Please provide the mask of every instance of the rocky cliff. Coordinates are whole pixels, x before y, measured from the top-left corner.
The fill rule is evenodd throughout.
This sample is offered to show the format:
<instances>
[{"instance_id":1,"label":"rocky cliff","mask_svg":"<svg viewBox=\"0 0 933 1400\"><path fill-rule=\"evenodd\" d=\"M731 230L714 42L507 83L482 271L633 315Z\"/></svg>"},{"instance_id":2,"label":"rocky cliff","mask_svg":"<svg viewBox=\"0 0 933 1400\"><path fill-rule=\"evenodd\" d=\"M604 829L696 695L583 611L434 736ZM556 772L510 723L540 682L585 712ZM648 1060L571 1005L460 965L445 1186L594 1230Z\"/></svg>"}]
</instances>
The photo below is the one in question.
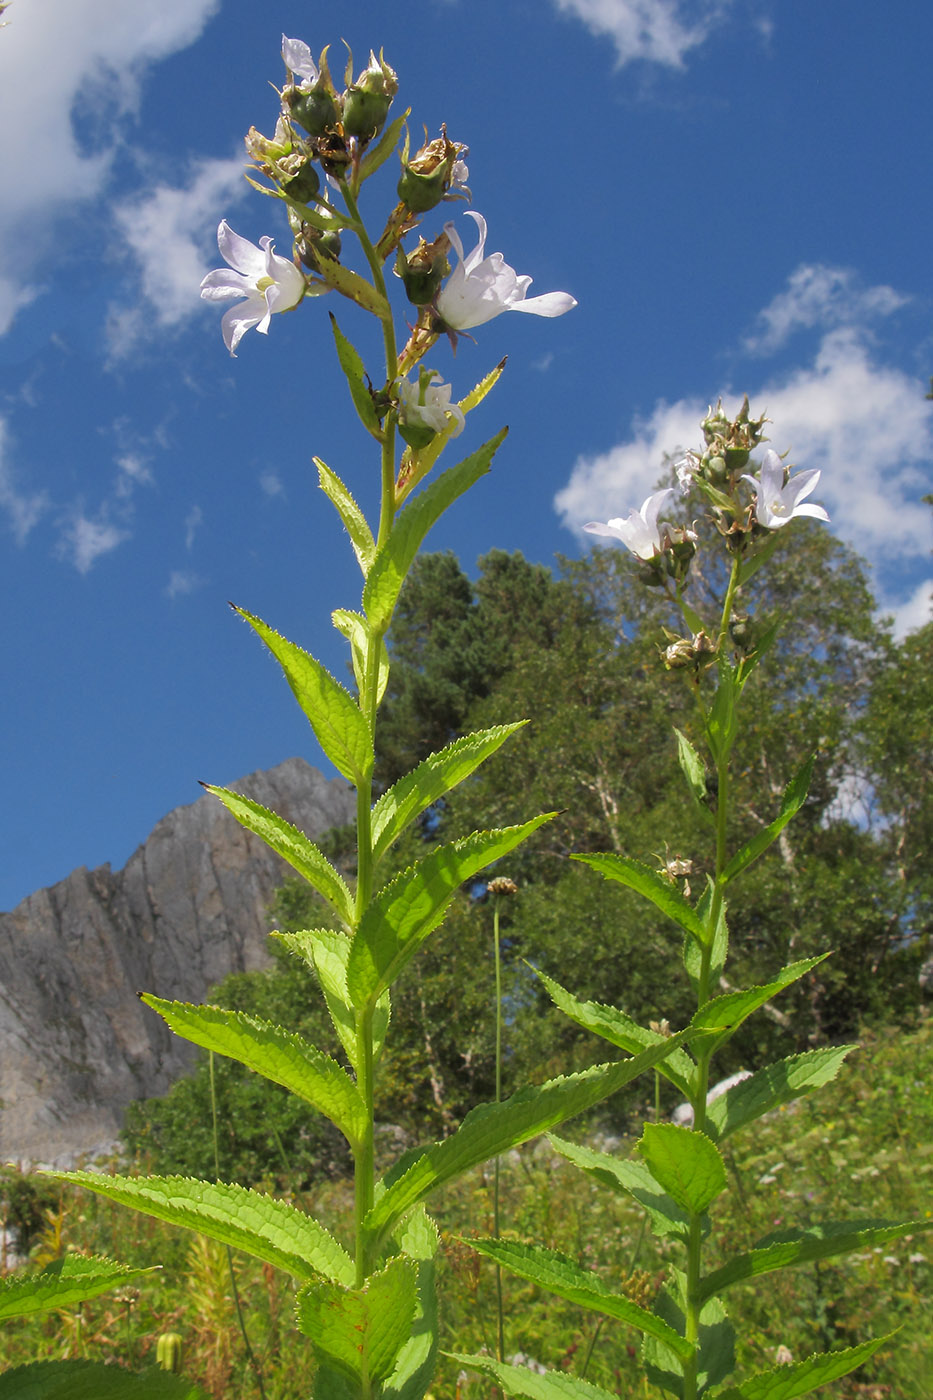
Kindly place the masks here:
<instances>
[{"instance_id":1,"label":"rocky cliff","mask_svg":"<svg viewBox=\"0 0 933 1400\"><path fill-rule=\"evenodd\" d=\"M164 997L198 1001L228 972L260 968L268 963L266 907L288 868L257 839L240 827L216 798L206 795L164 817L121 870L79 868L64 880L25 899L12 913L0 914L0 1159L70 1165L79 1157L107 1151L115 1141L124 1106L133 1099L162 1093L191 1062L194 1049L171 1035L158 1016L138 1001L137 992L146 989ZM255 773L231 785L282 815L313 837L353 819L354 794L342 780L329 780L296 757L268 771Z\"/></svg>"}]
</instances>

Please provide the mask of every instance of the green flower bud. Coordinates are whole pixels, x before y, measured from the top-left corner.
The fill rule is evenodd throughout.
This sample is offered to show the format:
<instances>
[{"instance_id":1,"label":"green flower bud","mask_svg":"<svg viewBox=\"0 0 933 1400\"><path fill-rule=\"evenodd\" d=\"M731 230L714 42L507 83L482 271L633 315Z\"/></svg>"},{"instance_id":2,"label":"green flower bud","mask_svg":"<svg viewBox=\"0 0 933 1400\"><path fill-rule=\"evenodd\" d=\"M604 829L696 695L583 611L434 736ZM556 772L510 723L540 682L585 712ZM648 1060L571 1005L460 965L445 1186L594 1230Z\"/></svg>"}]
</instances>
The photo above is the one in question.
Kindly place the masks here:
<instances>
[{"instance_id":1,"label":"green flower bud","mask_svg":"<svg viewBox=\"0 0 933 1400\"><path fill-rule=\"evenodd\" d=\"M295 243L295 250L302 264L314 272L318 269L317 256L319 252L333 259L339 259L342 243L339 231L323 232L310 224L303 224Z\"/></svg>"},{"instance_id":2,"label":"green flower bud","mask_svg":"<svg viewBox=\"0 0 933 1400\"><path fill-rule=\"evenodd\" d=\"M178 1333L168 1332L160 1335L157 1342L156 1357L158 1366L164 1370L175 1373L180 1373L182 1365L182 1338Z\"/></svg>"},{"instance_id":3,"label":"green flower bud","mask_svg":"<svg viewBox=\"0 0 933 1400\"><path fill-rule=\"evenodd\" d=\"M413 213L426 213L440 202L449 187L453 167L458 155L458 148L448 140L445 130L441 137L426 143L411 161L403 165L403 170L397 189L400 201Z\"/></svg>"},{"instance_id":4,"label":"green flower bud","mask_svg":"<svg viewBox=\"0 0 933 1400\"><path fill-rule=\"evenodd\" d=\"M301 204L308 205L317 197L320 189L320 180L311 158L293 155L279 163L277 171L278 181L283 192L290 198Z\"/></svg>"},{"instance_id":5,"label":"green flower bud","mask_svg":"<svg viewBox=\"0 0 933 1400\"><path fill-rule=\"evenodd\" d=\"M403 282L408 299L416 306L425 306L433 302L443 280L451 271L446 255L450 245L447 236L442 233L430 245L422 238L410 257L406 256L400 245L396 257L395 271Z\"/></svg>"},{"instance_id":6,"label":"green flower bud","mask_svg":"<svg viewBox=\"0 0 933 1400\"><path fill-rule=\"evenodd\" d=\"M353 84L349 86L343 96L343 125L345 135L355 137L363 143L378 135L385 123L393 99L398 89L397 76L381 55L378 60L371 51L370 64Z\"/></svg>"},{"instance_id":7,"label":"green flower bud","mask_svg":"<svg viewBox=\"0 0 933 1400\"><path fill-rule=\"evenodd\" d=\"M337 97L323 78L311 88L288 86L282 91L282 100L291 118L312 137L321 137L339 128L341 115Z\"/></svg>"}]
</instances>

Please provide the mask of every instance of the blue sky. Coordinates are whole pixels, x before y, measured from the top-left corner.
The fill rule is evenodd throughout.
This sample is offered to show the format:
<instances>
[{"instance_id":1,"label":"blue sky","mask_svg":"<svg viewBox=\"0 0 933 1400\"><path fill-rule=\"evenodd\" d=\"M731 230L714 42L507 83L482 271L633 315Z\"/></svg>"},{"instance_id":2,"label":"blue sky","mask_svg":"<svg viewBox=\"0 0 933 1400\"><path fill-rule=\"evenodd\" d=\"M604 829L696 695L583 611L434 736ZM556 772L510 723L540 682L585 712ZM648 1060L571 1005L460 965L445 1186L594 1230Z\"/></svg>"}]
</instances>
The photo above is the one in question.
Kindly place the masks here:
<instances>
[{"instance_id":1,"label":"blue sky","mask_svg":"<svg viewBox=\"0 0 933 1400\"><path fill-rule=\"evenodd\" d=\"M225 605L232 598L345 673L330 610L358 604L359 574L330 507L316 489L312 455L328 461L371 509L377 469L335 366L323 301L309 300L227 356L216 308L199 301L199 279L219 263L214 237L221 217L251 240L269 232L287 255L289 236L276 207L246 186L242 137L250 125L272 132L283 32L321 48L347 39L361 68L370 46L385 46L418 137L424 124L469 145L472 205L488 219L490 244L542 291L569 290L580 305L559 320L505 314L431 360L460 396L506 353L508 373L467 425L466 449L510 423L494 472L437 527L429 547L454 549L469 569L488 548L519 550L535 561L592 547L581 523L626 513L650 492L665 453L693 445L706 404L745 393L772 418L771 444L823 474L817 493L839 534L870 561L879 602L901 633L929 617L933 435L929 153L933 12L924 6L827 0L411 0L403 9L369 0L257 7L233 0L12 0L0 41L0 529L6 618L1 909L82 864L123 863L161 815L198 795L196 779L225 782L299 752L317 763L314 741L270 658ZM344 301L337 309L346 333L378 364L368 318ZM393 200L394 174L364 187L374 224Z\"/></svg>"}]
</instances>

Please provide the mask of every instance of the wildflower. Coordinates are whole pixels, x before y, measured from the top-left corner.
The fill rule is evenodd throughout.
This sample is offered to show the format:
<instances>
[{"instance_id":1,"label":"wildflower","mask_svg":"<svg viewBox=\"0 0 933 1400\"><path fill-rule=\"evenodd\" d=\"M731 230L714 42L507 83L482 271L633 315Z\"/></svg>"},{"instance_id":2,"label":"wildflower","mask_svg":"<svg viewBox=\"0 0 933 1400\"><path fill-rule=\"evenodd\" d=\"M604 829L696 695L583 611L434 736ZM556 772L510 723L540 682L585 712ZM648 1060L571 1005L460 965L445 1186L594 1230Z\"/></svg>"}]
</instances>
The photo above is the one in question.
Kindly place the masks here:
<instances>
[{"instance_id":1,"label":"wildflower","mask_svg":"<svg viewBox=\"0 0 933 1400\"><path fill-rule=\"evenodd\" d=\"M829 522L829 517L823 507L813 504L799 504L816 488L821 474L819 470L809 470L797 473L785 482L785 469L780 457L773 449L767 449L760 471L760 481L745 473L742 478L751 485L756 494L755 514L758 524L768 529L778 529L797 516L808 516Z\"/></svg>"},{"instance_id":2,"label":"wildflower","mask_svg":"<svg viewBox=\"0 0 933 1400\"><path fill-rule=\"evenodd\" d=\"M294 76L299 77L303 80L302 86L309 87L313 84L318 82L320 75L319 69L312 56L309 46L301 40L287 38L283 33L282 38L282 57L286 67Z\"/></svg>"},{"instance_id":3,"label":"wildflower","mask_svg":"<svg viewBox=\"0 0 933 1400\"><path fill-rule=\"evenodd\" d=\"M674 463L675 470L682 493L686 495L689 491L691 484L698 474L701 465L700 458L693 452L688 450L678 459Z\"/></svg>"},{"instance_id":4,"label":"wildflower","mask_svg":"<svg viewBox=\"0 0 933 1400\"><path fill-rule=\"evenodd\" d=\"M465 417L458 405L450 402L452 385L441 383L438 371L421 369L416 385L402 379L398 385L399 407L399 418L402 434L411 445L417 448L426 445L435 434L450 427L452 436L458 436L464 427ZM449 423L448 418L453 418L453 424Z\"/></svg>"},{"instance_id":5,"label":"wildflower","mask_svg":"<svg viewBox=\"0 0 933 1400\"><path fill-rule=\"evenodd\" d=\"M214 302L245 298L244 304L231 307L222 317L222 330L225 343L231 355L235 356L237 345L247 330L253 327L265 335L268 331L271 314L295 308L307 289L304 276L293 262L274 253L274 245L270 236L263 236L258 247L233 231L223 220L218 227L218 247L229 267L210 271L201 283L201 297Z\"/></svg>"},{"instance_id":6,"label":"wildflower","mask_svg":"<svg viewBox=\"0 0 933 1400\"><path fill-rule=\"evenodd\" d=\"M465 258L461 240L452 222L445 224L444 229L460 260L438 297L436 304L439 315L451 331L464 331L483 324L507 310L528 312L547 317L558 317L576 306L576 299L564 292L554 292L527 298L526 293L533 279L527 275L519 275L506 263L501 252L483 257L488 228L485 219L474 211L465 211L476 223L479 237L475 249Z\"/></svg>"},{"instance_id":7,"label":"wildflower","mask_svg":"<svg viewBox=\"0 0 933 1400\"><path fill-rule=\"evenodd\" d=\"M606 523L590 522L582 528L598 535L617 538L642 560L650 560L662 551L661 535L657 522L658 514L674 493L674 488L667 488L650 495L643 504L640 511L631 510L627 519L618 518L610 520Z\"/></svg>"}]
</instances>

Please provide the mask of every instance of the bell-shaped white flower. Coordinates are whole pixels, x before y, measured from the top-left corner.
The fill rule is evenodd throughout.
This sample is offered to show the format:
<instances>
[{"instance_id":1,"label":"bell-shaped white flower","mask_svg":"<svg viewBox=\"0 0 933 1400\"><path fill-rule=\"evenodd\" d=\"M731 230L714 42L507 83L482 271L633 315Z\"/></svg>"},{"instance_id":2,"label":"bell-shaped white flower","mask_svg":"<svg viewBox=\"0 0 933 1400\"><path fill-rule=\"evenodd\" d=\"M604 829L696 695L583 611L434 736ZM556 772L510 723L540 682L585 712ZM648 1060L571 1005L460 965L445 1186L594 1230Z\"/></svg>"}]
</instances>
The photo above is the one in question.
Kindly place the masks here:
<instances>
[{"instance_id":1,"label":"bell-shaped white flower","mask_svg":"<svg viewBox=\"0 0 933 1400\"><path fill-rule=\"evenodd\" d=\"M779 529L797 516L807 516L826 521L830 519L824 508L815 504L800 504L816 488L821 474L819 470L812 469L792 475L785 484L783 463L779 455L771 448L765 452L759 479L747 474L741 478L749 483L756 495L755 513L758 524L768 529Z\"/></svg>"},{"instance_id":2,"label":"bell-shaped white flower","mask_svg":"<svg viewBox=\"0 0 933 1400\"><path fill-rule=\"evenodd\" d=\"M239 300L245 298L243 304L230 307L222 318L222 330L225 343L232 357L244 333L253 326L262 334L268 333L271 314L293 309L302 299L307 285L304 276L293 262L274 253L273 240L267 236L261 238L259 247L235 233L223 220L218 227L218 247L229 267L212 271L202 280L200 292L202 298L213 301Z\"/></svg>"},{"instance_id":3,"label":"bell-shaped white flower","mask_svg":"<svg viewBox=\"0 0 933 1400\"><path fill-rule=\"evenodd\" d=\"M422 370L415 384L404 378L399 382L398 391L400 420L403 424L424 427L436 433L449 428L448 417L453 419L451 436L458 436L464 427L465 415L458 405L450 401L453 386L440 382L440 372Z\"/></svg>"},{"instance_id":4,"label":"bell-shaped white flower","mask_svg":"<svg viewBox=\"0 0 933 1400\"><path fill-rule=\"evenodd\" d=\"M501 252L484 256L487 227L485 219L475 211L465 211L476 223L479 236L476 248L465 258L462 243L453 223L447 223L444 230L460 260L436 299L437 311L447 327L454 331L465 331L485 323L505 311L521 311L548 317L560 316L577 305L575 298L564 292L553 292L528 298L526 294L533 279L527 275L519 276L505 261Z\"/></svg>"},{"instance_id":5,"label":"bell-shaped white flower","mask_svg":"<svg viewBox=\"0 0 933 1400\"><path fill-rule=\"evenodd\" d=\"M673 488L667 488L653 494L646 499L639 511L631 510L627 519L619 518L611 519L607 523L593 522L584 525L584 529L595 534L618 539L641 560L650 560L661 552L663 547L660 530L657 522L659 513L675 493Z\"/></svg>"},{"instance_id":6,"label":"bell-shaped white flower","mask_svg":"<svg viewBox=\"0 0 933 1400\"><path fill-rule=\"evenodd\" d=\"M286 67L295 77L299 77L304 80L302 86L309 86L318 81L321 76L318 67L312 56L309 46L303 41L289 38L282 34L282 57Z\"/></svg>"}]
</instances>

